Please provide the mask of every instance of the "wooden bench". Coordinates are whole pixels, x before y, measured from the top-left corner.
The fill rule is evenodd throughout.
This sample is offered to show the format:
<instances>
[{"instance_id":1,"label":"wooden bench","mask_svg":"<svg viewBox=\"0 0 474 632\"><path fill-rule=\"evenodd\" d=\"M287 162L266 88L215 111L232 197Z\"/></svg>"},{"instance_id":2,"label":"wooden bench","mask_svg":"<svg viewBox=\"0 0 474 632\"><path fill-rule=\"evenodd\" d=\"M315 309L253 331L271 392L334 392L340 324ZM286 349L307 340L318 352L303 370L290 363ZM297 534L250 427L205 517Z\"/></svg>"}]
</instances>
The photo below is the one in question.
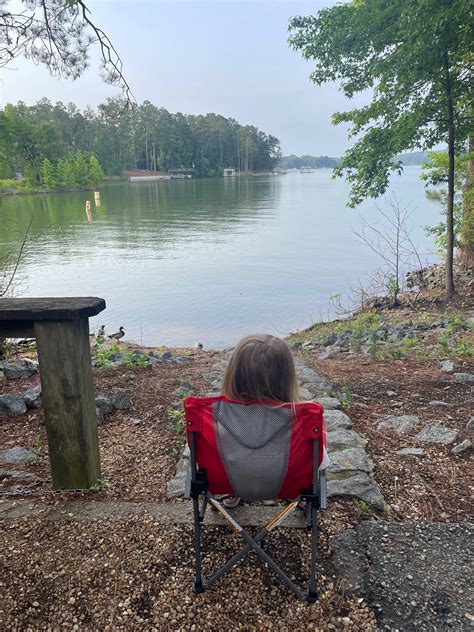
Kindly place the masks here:
<instances>
[{"instance_id":1,"label":"wooden bench","mask_svg":"<svg viewBox=\"0 0 474 632\"><path fill-rule=\"evenodd\" d=\"M38 298L0 299L0 338L36 338L42 391L42 399L45 411L52 479L54 489L87 489L97 484L101 477L95 400L89 340L89 327L88 318L102 312L106 307L104 299L92 297L78 298Z\"/></svg>"}]
</instances>

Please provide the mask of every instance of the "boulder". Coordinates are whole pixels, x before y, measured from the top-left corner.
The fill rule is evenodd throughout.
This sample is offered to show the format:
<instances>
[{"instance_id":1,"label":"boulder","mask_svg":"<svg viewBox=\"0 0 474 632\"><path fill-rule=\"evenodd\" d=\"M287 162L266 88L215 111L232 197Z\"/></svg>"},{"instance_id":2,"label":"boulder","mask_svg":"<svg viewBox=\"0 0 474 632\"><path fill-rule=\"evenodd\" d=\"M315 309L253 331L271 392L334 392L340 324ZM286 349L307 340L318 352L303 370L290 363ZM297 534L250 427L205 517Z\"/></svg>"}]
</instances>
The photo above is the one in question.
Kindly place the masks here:
<instances>
[{"instance_id":1,"label":"boulder","mask_svg":"<svg viewBox=\"0 0 474 632\"><path fill-rule=\"evenodd\" d=\"M335 332L331 332L326 338L323 343L324 346L331 346L335 344L338 338L338 336Z\"/></svg>"},{"instance_id":2,"label":"boulder","mask_svg":"<svg viewBox=\"0 0 474 632\"><path fill-rule=\"evenodd\" d=\"M462 373L457 373L453 374L453 381L456 383L473 383L474 381L474 374Z\"/></svg>"},{"instance_id":3,"label":"boulder","mask_svg":"<svg viewBox=\"0 0 474 632\"><path fill-rule=\"evenodd\" d=\"M313 395L308 389L301 386L299 388L299 396L301 401L310 401L314 399Z\"/></svg>"},{"instance_id":4,"label":"boulder","mask_svg":"<svg viewBox=\"0 0 474 632\"><path fill-rule=\"evenodd\" d=\"M291 342L290 349L293 350L299 350L302 348L302 344L300 341L296 341L292 343Z\"/></svg>"},{"instance_id":5,"label":"boulder","mask_svg":"<svg viewBox=\"0 0 474 632\"><path fill-rule=\"evenodd\" d=\"M16 395L7 394L5 395L0 395L0 418L3 417L16 416L21 415L25 413L27 409L25 401L23 398Z\"/></svg>"},{"instance_id":6,"label":"boulder","mask_svg":"<svg viewBox=\"0 0 474 632\"><path fill-rule=\"evenodd\" d=\"M365 473L359 473L343 480L332 480L328 481L327 492L328 497L338 496L359 499L372 504L379 509L384 509L385 505L383 497L375 481Z\"/></svg>"},{"instance_id":7,"label":"boulder","mask_svg":"<svg viewBox=\"0 0 474 632\"><path fill-rule=\"evenodd\" d=\"M343 479L360 472L371 473L373 470L373 466L364 450L358 447L356 448L349 448L338 451L331 454L331 462L327 470L328 474L328 480Z\"/></svg>"},{"instance_id":8,"label":"boulder","mask_svg":"<svg viewBox=\"0 0 474 632\"><path fill-rule=\"evenodd\" d=\"M40 383L38 385L29 389L24 393L23 397L26 404L27 408L37 408L41 405L41 400L42 388Z\"/></svg>"},{"instance_id":9,"label":"boulder","mask_svg":"<svg viewBox=\"0 0 474 632\"><path fill-rule=\"evenodd\" d=\"M159 359L159 362L164 363L168 363L173 361L173 356L172 352L168 351L164 351L166 352L161 353L158 359Z\"/></svg>"},{"instance_id":10,"label":"boulder","mask_svg":"<svg viewBox=\"0 0 474 632\"><path fill-rule=\"evenodd\" d=\"M325 411L330 410L337 410L341 409L341 402L337 399L333 397L322 397L317 400L321 405L322 405L325 410Z\"/></svg>"},{"instance_id":11,"label":"boulder","mask_svg":"<svg viewBox=\"0 0 474 632\"><path fill-rule=\"evenodd\" d=\"M425 456L425 452L422 448L408 447L406 448L402 448L396 451L396 454L402 456L412 456L423 457Z\"/></svg>"},{"instance_id":12,"label":"boulder","mask_svg":"<svg viewBox=\"0 0 474 632\"><path fill-rule=\"evenodd\" d=\"M30 462L28 461L36 460L37 456L25 448L16 446L10 449L0 451L0 462L18 465L20 465Z\"/></svg>"},{"instance_id":13,"label":"boulder","mask_svg":"<svg viewBox=\"0 0 474 632\"><path fill-rule=\"evenodd\" d=\"M318 359L320 360L324 360L334 356L340 353L341 351L341 347L337 345L332 345L328 347L327 347L325 351L318 354Z\"/></svg>"},{"instance_id":14,"label":"boulder","mask_svg":"<svg viewBox=\"0 0 474 632\"><path fill-rule=\"evenodd\" d=\"M107 398L106 396L100 395L95 398L96 407L101 411L103 415L107 415L114 409L114 405L111 398Z\"/></svg>"},{"instance_id":15,"label":"boulder","mask_svg":"<svg viewBox=\"0 0 474 632\"><path fill-rule=\"evenodd\" d=\"M364 448L367 444L368 441L352 430L340 428L326 433L328 452L332 453L336 451L359 447Z\"/></svg>"},{"instance_id":16,"label":"boulder","mask_svg":"<svg viewBox=\"0 0 474 632\"><path fill-rule=\"evenodd\" d=\"M4 363L3 368L4 375L8 379L16 379L27 378L33 375L37 372L37 363L27 358L25 358L15 361L17 362L10 362Z\"/></svg>"},{"instance_id":17,"label":"boulder","mask_svg":"<svg viewBox=\"0 0 474 632\"><path fill-rule=\"evenodd\" d=\"M348 429L352 429L352 422L348 415L340 410L326 410L324 413L325 427L327 432L333 431L340 428Z\"/></svg>"},{"instance_id":18,"label":"boulder","mask_svg":"<svg viewBox=\"0 0 474 632\"><path fill-rule=\"evenodd\" d=\"M461 454L470 450L471 450L472 446L472 442L470 440L466 439L451 449L451 453L455 455Z\"/></svg>"},{"instance_id":19,"label":"boulder","mask_svg":"<svg viewBox=\"0 0 474 632\"><path fill-rule=\"evenodd\" d=\"M408 415L402 415L400 416L390 416L378 423L377 428L380 430L392 430L398 434L402 434L410 432L418 426L420 422L418 416Z\"/></svg>"},{"instance_id":20,"label":"boulder","mask_svg":"<svg viewBox=\"0 0 474 632\"><path fill-rule=\"evenodd\" d=\"M124 410L129 408L131 403L131 394L129 390L125 389L118 388L112 393L111 401L115 409Z\"/></svg>"},{"instance_id":21,"label":"boulder","mask_svg":"<svg viewBox=\"0 0 474 632\"><path fill-rule=\"evenodd\" d=\"M473 431L474 429L474 417L470 417L472 418L467 422L466 427L467 430L469 430Z\"/></svg>"},{"instance_id":22,"label":"boulder","mask_svg":"<svg viewBox=\"0 0 474 632\"><path fill-rule=\"evenodd\" d=\"M449 429L436 422L431 422L420 431L415 437L416 440L421 442L434 443L444 445L448 445L456 441L459 433L455 430Z\"/></svg>"}]
</instances>

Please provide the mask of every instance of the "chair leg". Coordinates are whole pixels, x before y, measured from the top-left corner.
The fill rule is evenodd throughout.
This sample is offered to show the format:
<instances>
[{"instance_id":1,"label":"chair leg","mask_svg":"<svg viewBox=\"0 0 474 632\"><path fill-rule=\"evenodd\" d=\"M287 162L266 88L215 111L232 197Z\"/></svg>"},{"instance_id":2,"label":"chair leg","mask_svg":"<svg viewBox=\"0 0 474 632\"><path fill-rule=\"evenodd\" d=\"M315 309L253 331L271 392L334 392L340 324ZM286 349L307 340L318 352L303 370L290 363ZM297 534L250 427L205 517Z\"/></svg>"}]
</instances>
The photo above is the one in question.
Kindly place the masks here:
<instances>
[{"instance_id":1,"label":"chair leg","mask_svg":"<svg viewBox=\"0 0 474 632\"><path fill-rule=\"evenodd\" d=\"M317 568L317 551L318 535L317 512L316 507L311 507L312 520L311 529L311 556L310 579L310 585L307 597L307 603L315 603L318 599L316 582Z\"/></svg>"},{"instance_id":2,"label":"chair leg","mask_svg":"<svg viewBox=\"0 0 474 632\"><path fill-rule=\"evenodd\" d=\"M193 586L193 593L198 594L202 593L204 589L202 578L201 555L201 525L199 505L199 500L197 497L193 499L194 521L194 537L195 559L195 580Z\"/></svg>"}]
</instances>

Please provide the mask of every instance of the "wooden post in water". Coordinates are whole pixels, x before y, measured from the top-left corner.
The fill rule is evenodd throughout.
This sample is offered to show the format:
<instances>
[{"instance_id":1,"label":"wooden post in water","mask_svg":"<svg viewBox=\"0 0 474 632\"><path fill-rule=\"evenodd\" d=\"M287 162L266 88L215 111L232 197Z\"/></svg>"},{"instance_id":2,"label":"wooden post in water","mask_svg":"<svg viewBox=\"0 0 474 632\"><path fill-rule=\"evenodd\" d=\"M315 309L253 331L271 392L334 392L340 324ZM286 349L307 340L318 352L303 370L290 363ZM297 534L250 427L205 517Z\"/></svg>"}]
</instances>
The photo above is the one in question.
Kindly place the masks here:
<instances>
[{"instance_id":1,"label":"wooden post in water","mask_svg":"<svg viewBox=\"0 0 474 632\"><path fill-rule=\"evenodd\" d=\"M42 391L42 399L45 412L53 485L54 489L87 489L98 483L101 476L95 404L95 396L90 355L88 318L102 311L105 307L105 300L98 298L43 298L39 299L0 299L0 333L12 337L33 336L36 338Z\"/></svg>"}]
</instances>

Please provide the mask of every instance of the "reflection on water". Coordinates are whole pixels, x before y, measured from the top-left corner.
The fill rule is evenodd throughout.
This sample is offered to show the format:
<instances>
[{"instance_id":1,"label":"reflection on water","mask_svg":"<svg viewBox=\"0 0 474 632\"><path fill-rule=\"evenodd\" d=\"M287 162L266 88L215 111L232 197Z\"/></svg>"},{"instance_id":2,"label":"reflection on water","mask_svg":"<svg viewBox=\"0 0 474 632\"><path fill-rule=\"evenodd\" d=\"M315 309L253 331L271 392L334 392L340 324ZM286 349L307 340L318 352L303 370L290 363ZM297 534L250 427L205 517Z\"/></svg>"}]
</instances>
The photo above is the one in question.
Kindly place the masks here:
<instances>
[{"instance_id":1,"label":"reflection on water","mask_svg":"<svg viewBox=\"0 0 474 632\"><path fill-rule=\"evenodd\" d=\"M242 334L257 330L283 334L326 316L329 295L346 292L355 279L365 279L379 266L375 256L353 238L352 226L358 224L355 212L346 208L347 188L343 182L331 180L331 171L322 170L311 174L290 174L286 176L107 184L101 187L100 205L94 204L94 192L2 198L0 208L1 235L0 254L18 247L34 210L35 218L20 270L23 294L33 296L58 295L94 295L106 298L108 309L91 324L103 323L110 329L124 325L127 338L149 344L192 345L197 337L209 348L233 344ZM409 168L403 178L393 184L399 198L413 207L414 235L424 253L433 248L420 227L436 221L438 209L426 200L417 168ZM360 208L366 218L378 218L373 201ZM86 200L91 201L90 222L85 211Z\"/></svg>"}]
</instances>

